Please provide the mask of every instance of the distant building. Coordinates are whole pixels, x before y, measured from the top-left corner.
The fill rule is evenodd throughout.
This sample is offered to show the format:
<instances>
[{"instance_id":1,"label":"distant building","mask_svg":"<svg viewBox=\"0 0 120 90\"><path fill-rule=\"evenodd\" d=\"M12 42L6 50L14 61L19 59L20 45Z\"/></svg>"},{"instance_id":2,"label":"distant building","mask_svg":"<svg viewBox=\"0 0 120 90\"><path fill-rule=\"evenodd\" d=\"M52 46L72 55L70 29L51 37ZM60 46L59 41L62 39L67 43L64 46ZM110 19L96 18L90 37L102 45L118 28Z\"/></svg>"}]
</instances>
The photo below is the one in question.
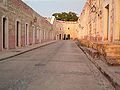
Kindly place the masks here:
<instances>
[{"instance_id":1,"label":"distant building","mask_svg":"<svg viewBox=\"0 0 120 90\"><path fill-rule=\"evenodd\" d=\"M67 21L54 20L53 25L53 30L57 33L55 33L57 41L58 40L64 40L73 39L77 38L77 22Z\"/></svg>"}]
</instances>

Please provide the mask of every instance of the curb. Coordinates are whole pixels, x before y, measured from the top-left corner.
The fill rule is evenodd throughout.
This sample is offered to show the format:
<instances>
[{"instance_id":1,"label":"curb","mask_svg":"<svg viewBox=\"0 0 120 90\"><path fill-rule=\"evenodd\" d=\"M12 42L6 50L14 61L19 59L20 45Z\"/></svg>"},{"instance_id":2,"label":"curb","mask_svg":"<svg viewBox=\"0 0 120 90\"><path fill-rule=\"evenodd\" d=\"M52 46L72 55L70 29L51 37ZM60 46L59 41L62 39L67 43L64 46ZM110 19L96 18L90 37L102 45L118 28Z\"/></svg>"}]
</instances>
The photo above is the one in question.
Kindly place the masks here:
<instances>
[{"instance_id":1,"label":"curb","mask_svg":"<svg viewBox=\"0 0 120 90\"><path fill-rule=\"evenodd\" d=\"M112 77L109 73L109 72L106 71L94 61L91 59L93 59L83 48L79 45L78 47L82 50L87 57L97 68L108 80L112 85L115 89L116 90L120 90L120 83L116 80L113 78Z\"/></svg>"},{"instance_id":2,"label":"curb","mask_svg":"<svg viewBox=\"0 0 120 90\"><path fill-rule=\"evenodd\" d=\"M20 52L12 55L1 58L0 57L0 61L1 61L14 57L25 53L39 48L42 47L49 45L58 41L51 41L53 42L44 43L46 44L43 43L39 46L34 47L30 49L23 51Z\"/></svg>"}]
</instances>

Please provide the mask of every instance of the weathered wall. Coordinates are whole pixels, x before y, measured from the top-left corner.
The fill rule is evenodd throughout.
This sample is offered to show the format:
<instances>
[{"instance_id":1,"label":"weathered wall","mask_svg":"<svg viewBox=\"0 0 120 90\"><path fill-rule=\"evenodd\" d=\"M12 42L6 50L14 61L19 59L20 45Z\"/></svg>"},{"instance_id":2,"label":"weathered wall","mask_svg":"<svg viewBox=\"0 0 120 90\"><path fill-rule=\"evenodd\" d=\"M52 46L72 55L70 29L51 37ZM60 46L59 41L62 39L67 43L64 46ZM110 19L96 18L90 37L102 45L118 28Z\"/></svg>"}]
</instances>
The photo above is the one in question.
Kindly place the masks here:
<instances>
[{"instance_id":1,"label":"weathered wall","mask_svg":"<svg viewBox=\"0 0 120 90\"><path fill-rule=\"evenodd\" d=\"M51 34L48 33L52 32L52 26L45 18L41 16L37 13L30 7L20 0L5 0L7 1L0 0L0 22L1 20L0 27L0 45L0 50L5 49L10 49L24 46L42 42L47 41L53 39L51 35L50 37ZM6 48L3 48L3 17L7 19L7 22L5 27L7 28L5 33L6 41ZM19 22L18 27L18 34L17 31L17 22ZM18 45L16 44L17 42L17 33L18 35Z\"/></svg>"},{"instance_id":2,"label":"weathered wall","mask_svg":"<svg viewBox=\"0 0 120 90\"><path fill-rule=\"evenodd\" d=\"M79 32L78 35L80 40L82 44L90 48L92 48L99 51L97 52L101 53L100 54L105 56L106 60L108 63L113 64L115 63L120 64L120 50L119 52L120 46L120 0L87 0L87 1L83 9L83 10L80 15L78 22L78 27L79 25L78 32ZM87 30L87 34L86 32ZM94 56L94 53L93 54Z\"/></svg>"},{"instance_id":3,"label":"weathered wall","mask_svg":"<svg viewBox=\"0 0 120 90\"><path fill-rule=\"evenodd\" d=\"M77 38L77 22L63 21L55 20L53 24L54 31L55 29L56 31L56 38L59 39L60 39L59 36L61 33L62 37L61 39L63 39L65 34L66 34L66 39L68 34L69 36L70 34L70 38L73 39Z\"/></svg>"},{"instance_id":4,"label":"weathered wall","mask_svg":"<svg viewBox=\"0 0 120 90\"><path fill-rule=\"evenodd\" d=\"M87 39L92 41L95 42L93 41L97 42L95 41L102 42L116 42L120 41L120 23L119 19L120 13L120 1L118 0L87 0L87 1L84 7L82 12L81 12L78 22L79 29L78 27L79 34L79 38L82 39L86 39L87 36Z\"/></svg>"},{"instance_id":5,"label":"weathered wall","mask_svg":"<svg viewBox=\"0 0 120 90\"><path fill-rule=\"evenodd\" d=\"M120 41L120 0L114 0L114 12L115 10L114 15L114 26L115 24L114 29L115 27L113 34L114 32L114 37L115 41Z\"/></svg>"}]
</instances>

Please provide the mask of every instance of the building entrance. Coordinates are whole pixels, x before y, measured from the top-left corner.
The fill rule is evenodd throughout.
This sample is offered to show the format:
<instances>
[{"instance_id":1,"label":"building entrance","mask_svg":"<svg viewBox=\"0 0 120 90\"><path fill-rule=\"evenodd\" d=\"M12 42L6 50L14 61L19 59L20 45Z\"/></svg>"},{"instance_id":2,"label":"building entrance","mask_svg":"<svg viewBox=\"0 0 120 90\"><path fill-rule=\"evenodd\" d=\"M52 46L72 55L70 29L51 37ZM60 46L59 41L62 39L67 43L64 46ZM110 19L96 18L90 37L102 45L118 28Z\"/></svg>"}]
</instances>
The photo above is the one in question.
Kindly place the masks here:
<instances>
[{"instance_id":1,"label":"building entrance","mask_svg":"<svg viewBox=\"0 0 120 90\"><path fill-rule=\"evenodd\" d=\"M70 40L71 39L70 34L66 35L65 33L64 36L63 40Z\"/></svg>"},{"instance_id":2,"label":"building entrance","mask_svg":"<svg viewBox=\"0 0 120 90\"><path fill-rule=\"evenodd\" d=\"M70 34L68 34L67 37L68 40L70 40Z\"/></svg>"},{"instance_id":3,"label":"building entrance","mask_svg":"<svg viewBox=\"0 0 120 90\"><path fill-rule=\"evenodd\" d=\"M3 18L3 22L1 23L3 23L2 34L2 48L5 49L7 48L7 38L8 40L7 35L7 18Z\"/></svg>"},{"instance_id":4,"label":"building entrance","mask_svg":"<svg viewBox=\"0 0 120 90\"><path fill-rule=\"evenodd\" d=\"M106 8L106 18L107 16L106 21L106 31L107 29L106 34L106 40L109 40L109 5L108 5L104 8Z\"/></svg>"},{"instance_id":5,"label":"building entrance","mask_svg":"<svg viewBox=\"0 0 120 90\"><path fill-rule=\"evenodd\" d=\"M19 24L20 24L18 20L16 23L17 27L16 25L16 45L18 48L19 44Z\"/></svg>"},{"instance_id":6,"label":"building entrance","mask_svg":"<svg viewBox=\"0 0 120 90\"><path fill-rule=\"evenodd\" d=\"M63 40L66 40L66 34L64 34L64 36Z\"/></svg>"},{"instance_id":7,"label":"building entrance","mask_svg":"<svg viewBox=\"0 0 120 90\"><path fill-rule=\"evenodd\" d=\"M62 39L62 35L60 33L59 35L59 40L61 40Z\"/></svg>"}]
</instances>

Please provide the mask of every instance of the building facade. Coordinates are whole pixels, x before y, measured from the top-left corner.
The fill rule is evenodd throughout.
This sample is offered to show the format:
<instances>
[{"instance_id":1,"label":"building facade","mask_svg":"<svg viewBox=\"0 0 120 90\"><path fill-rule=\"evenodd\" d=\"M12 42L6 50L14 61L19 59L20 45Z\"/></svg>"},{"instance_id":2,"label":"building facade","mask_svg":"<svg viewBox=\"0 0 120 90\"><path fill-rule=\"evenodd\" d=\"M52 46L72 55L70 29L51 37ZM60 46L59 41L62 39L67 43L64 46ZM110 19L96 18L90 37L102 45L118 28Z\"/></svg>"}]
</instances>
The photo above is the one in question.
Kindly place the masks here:
<instances>
[{"instance_id":1,"label":"building facade","mask_svg":"<svg viewBox=\"0 0 120 90\"><path fill-rule=\"evenodd\" d=\"M54 37L58 40L66 40L73 39L77 38L77 22L66 21L54 20L53 24L53 28L56 33L55 32L56 37Z\"/></svg>"},{"instance_id":2,"label":"building facade","mask_svg":"<svg viewBox=\"0 0 120 90\"><path fill-rule=\"evenodd\" d=\"M80 34L81 34L80 36L79 38L84 38L88 37L93 41L101 41L105 42L103 41L110 42L119 42L120 40L120 22L119 20L120 16L119 18L120 10L120 1L118 0L87 0L87 1L84 7L82 12L81 13L78 21ZM80 33L84 33L82 34Z\"/></svg>"},{"instance_id":3,"label":"building facade","mask_svg":"<svg viewBox=\"0 0 120 90\"><path fill-rule=\"evenodd\" d=\"M8 49L12 49L20 47L22 47L35 44L38 43L44 42L49 40L53 40L53 32L54 34L52 27L53 29L52 24L49 23L45 18L41 16L37 13L30 7L20 0L0 0L0 32L0 51Z\"/></svg>"},{"instance_id":4,"label":"building facade","mask_svg":"<svg viewBox=\"0 0 120 90\"><path fill-rule=\"evenodd\" d=\"M108 57L108 59L114 59L119 61L120 63L120 22L119 18L120 14L120 0L87 0L87 1L83 9L83 10L80 15L78 22L78 37L80 40L88 42L89 41L93 43L94 50L95 49L100 50L100 48L104 49L105 53L106 53L106 57Z\"/></svg>"}]
</instances>

